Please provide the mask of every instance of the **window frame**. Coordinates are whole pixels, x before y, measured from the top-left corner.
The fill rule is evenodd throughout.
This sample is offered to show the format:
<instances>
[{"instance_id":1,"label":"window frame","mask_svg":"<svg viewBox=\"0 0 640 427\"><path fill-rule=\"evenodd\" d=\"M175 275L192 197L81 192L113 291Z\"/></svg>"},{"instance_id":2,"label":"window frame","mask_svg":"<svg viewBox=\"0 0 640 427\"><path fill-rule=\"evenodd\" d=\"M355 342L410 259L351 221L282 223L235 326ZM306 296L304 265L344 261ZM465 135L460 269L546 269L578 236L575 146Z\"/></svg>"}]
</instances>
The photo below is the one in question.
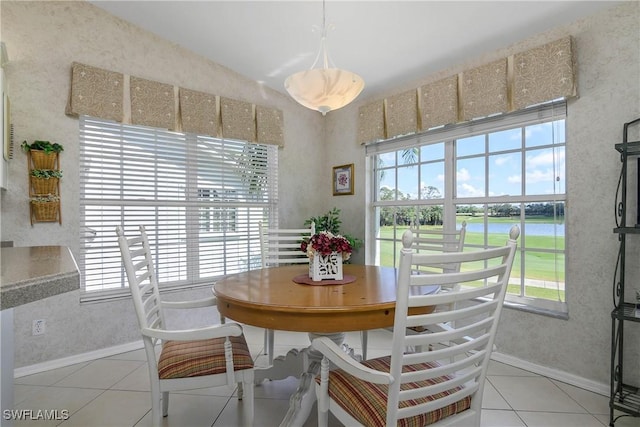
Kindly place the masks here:
<instances>
[{"instance_id":1,"label":"window frame","mask_svg":"<svg viewBox=\"0 0 640 427\"><path fill-rule=\"evenodd\" d=\"M567 198L566 187L566 162L563 169L564 188L562 193L528 195L525 190L525 180L521 183L522 191L520 195L511 196L505 195L489 196L489 166L485 164L485 195L481 197L458 197L456 178L457 172L456 141L463 138L481 135L485 137L485 146L479 157L485 156L485 162L499 151L487 152L488 144L486 135L515 128L525 128L533 125L564 120L564 142L552 142L553 150L559 147L566 152L566 102L561 100L508 114L503 114L454 125L439 127L420 134L409 135L366 145L367 183L367 197L366 244L365 258L367 263L379 264L380 260L377 251L380 236L376 234L380 218L377 217L380 208L398 206L413 206L417 207L443 205L443 218L444 228L450 232L456 224L456 212L459 206L480 204L484 206L507 203L521 206L518 222L521 228L518 250L521 271L525 271L525 251L552 252L564 257L564 266L567 264L567 243L560 249L549 250L526 247L526 230L521 229L526 220L524 208L525 204L540 202L562 203L564 218L565 237L567 226L565 211ZM397 191L394 201L378 200L378 191L376 155L386 153L397 153L403 150L415 148L420 152L422 147L444 142L444 194L442 198L424 199L398 200ZM524 295L525 274L520 281L521 295L507 294L505 306L561 318L568 318L566 287L564 297L556 301L542 298L536 298ZM521 176L525 177L526 169L525 159L527 151L545 147L528 147L524 145L525 135L518 149L507 149L499 152L521 153ZM397 261L400 236L395 232L391 239L395 241L394 262ZM398 170L398 162L387 170ZM417 164L419 168L425 164L422 158ZM556 286L566 282L566 276L564 280L556 281ZM485 212L485 247L487 233ZM397 190L399 185L396 178L395 184ZM554 271L558 271L559 266L554 266ZM559 235L554 235L556 243Z\"/></svg>"},{"instance_id":2,"label":"window frame","mask_svg":"<svg viewBox=\"0 0 640 427\"><path fill-rule=\"evenodd\" d=\"M115 225L122 225L131 232L142 223L147 229L162 292L209 286L213 280L259 266L259 222L278 224L278 146L258 144L140 126L128 125L81 115L80 120L80 250L78 262L82 275L81 302L102 301L129 297L128 285L121 262L115 231ZM209 224L203 229L203 218L208 218Z\"/></svg>"}]
</instances>

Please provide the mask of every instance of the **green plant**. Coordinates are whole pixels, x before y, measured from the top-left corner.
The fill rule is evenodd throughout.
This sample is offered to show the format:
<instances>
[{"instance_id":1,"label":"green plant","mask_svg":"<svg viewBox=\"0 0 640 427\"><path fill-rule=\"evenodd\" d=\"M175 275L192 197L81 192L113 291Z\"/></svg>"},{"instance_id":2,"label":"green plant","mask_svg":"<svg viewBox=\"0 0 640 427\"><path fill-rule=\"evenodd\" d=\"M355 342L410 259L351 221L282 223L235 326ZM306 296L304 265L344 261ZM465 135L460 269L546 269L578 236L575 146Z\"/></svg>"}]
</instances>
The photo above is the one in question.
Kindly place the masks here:
<instances>
[{"instance_id":1,"label":"green plant","mask_svg":"<svg viewBox=\"0 0 640 427\"><path fill-rule=\"evenodd\" d=\"M304 224L306 226L310 226L312 222L315 223L315 228L316 232L327 231L335 235L339 234L341 223L339 216L341 211L335 207L326 213L326 214L315 217L312 217L306 220Z\"/></svg>"},{"instance_id":2,"label":"green plant","mask_svg":"<svg viewBox=\"0 0 640 427\"><path fill-rule=\"evenodd\" d=\"M43 195L31 197L30 200L33 203L43 203L56 202L60 201L60 197L56 195L50 194L46 195Z\"/></svg>"},{"instance_id":3,"label":"green plant","mask_svg":"<svg viewBox=\"0 0 640 427\"><path fill-rule=\"evenodd\" d=\"M58 178L62 178L62 172L61 170L39 169L34 169L30 172L31 176L32 176L43 179Z\"/></svg>"},{"instance_id":4,"label":"green plant","mask_svg":"<svg viewBox=\"0 0 640 427\"><path fill-rule=\"evenodd\" d=\"M51 153L57 153L63 151L63 146L57 143L51 143L50 141L36 140L30 144L25 141L21 144L23 151L27 152L30 150L38 150L43 151L48 154Z\"/></svg>"},{"instance_id":5,"label":"green plant","mask_svg":"<svg viewBox=\"0 0 640 427\"><path fill-rule=\"evenodd\" d=\"M304 225L309 227L313 222L315 225L315 229L316 233L326 231L336 235L341 235L348 240L354 251L358 249L362 246L363 242L362 240L345 234L340 234L340 227L342 223L340 217L341 210L335 207L323 215L316 216L305 220Z\"/></svg>"}]
</instances>

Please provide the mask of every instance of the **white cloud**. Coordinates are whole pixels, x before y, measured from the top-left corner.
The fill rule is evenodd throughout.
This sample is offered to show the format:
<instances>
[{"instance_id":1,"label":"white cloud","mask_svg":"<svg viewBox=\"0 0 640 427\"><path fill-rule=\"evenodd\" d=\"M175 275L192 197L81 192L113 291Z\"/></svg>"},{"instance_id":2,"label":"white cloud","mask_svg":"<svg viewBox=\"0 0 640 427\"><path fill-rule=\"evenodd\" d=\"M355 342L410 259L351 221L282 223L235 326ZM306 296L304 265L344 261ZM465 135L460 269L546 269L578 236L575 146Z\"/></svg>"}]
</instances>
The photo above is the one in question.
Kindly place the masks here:
<instances>
[{"instance_id":1,"label":"white cloud","mask_svg":"<svg viewBox=\"0 0 640 427\"><path fill-rule=\"evenodd\" d=\"M458 186L457 196L460 197L480 197L484 196L484 190L480 189L477 188L469 184L467 184L463 183Z\"/></svg>"},{"instance_id":2,"label":"white cloud","mask_svg":"<svg viewBox=\"0 0 640 427\"><path fill-rule=\"evenodd\" d=\"M457 171L457 182L463 182L471 180L471 175L467 169L466 168L462 168Z\"/></svg>"},{"instance_id":3,"label":"white cloud","mask_svg":"<svg viewBox=\"0 0 640 427\"><path fill-rule=\"evenodd\" d=\"M554 164L554 155L552 150L545 150L537 155L532 156L528 156L526 162L528 167L549 166ZM564 150L559 150L556 155L555 162L560 166L564 164L565 156Z\"/></svg>"},{"instance_id":4,"label":"white cloud","mask_svg":"<svg viewBox=\"0 0 640 427\"><path fill-rule=\"evenodd\" d=\"M555 177L552 169L548 169L544 170L537 169L532 171L527 171L526 176L527 183L531 184L541 182L553 182Z\"/></svg>"},{"instance_id":5,"label":"white cloud","mask_svg":"<svg viewBox=\"0 0 640 427\"><path fill-rule=\"evenodd\" d=\"M495 165L500 166L501 166L510 162L511 158L511 156L499 156L494 160Z\"/></svg>"},{"instance_id":6,"label":"white cloud","mask_svg":"<svg viewBox=\"0 0 640 427\"><path fill-rule=\"evenodd\" d=\"M532 126L527 126L525 129L525 137L528 139L535 133L541 132L544 129L542 125L534 125Z\"/></svg>"}]
</instances>

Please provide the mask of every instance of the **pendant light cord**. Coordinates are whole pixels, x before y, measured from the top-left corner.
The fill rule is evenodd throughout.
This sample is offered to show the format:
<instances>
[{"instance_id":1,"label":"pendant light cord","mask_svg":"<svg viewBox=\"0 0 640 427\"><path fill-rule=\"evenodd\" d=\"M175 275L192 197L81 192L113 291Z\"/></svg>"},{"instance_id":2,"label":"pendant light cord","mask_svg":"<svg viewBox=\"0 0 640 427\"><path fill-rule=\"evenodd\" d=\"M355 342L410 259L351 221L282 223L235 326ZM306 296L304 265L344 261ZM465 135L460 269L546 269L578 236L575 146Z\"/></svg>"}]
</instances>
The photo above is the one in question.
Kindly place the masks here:
<instances>
[{"instance_id":1,"label":"pendant light cord","mask_svg":"<svg viewBox=\"0 0 640 427\"><path fill-rule=\"evenodd\" d=\"M320 48L316 57L310 69L314 69L317 65L321 56L322 58L323 69L328 69L330 62L333 68L335 67L329 57L327 48L326 43L327 36L326 13L326 7L325 0L323 0L322 7L322 24L321 31Z\"/></svg>"}]
</instances>

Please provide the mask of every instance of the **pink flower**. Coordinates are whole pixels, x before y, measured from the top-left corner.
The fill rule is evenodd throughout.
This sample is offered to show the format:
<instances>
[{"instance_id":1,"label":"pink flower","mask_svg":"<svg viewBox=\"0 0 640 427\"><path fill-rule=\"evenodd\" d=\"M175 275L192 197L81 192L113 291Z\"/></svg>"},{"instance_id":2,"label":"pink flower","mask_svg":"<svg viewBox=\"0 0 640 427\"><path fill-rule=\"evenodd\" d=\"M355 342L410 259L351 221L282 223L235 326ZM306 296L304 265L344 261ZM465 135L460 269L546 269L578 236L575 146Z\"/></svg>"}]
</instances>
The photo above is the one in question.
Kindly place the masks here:
<instances>
[{"instance_id":1,"label":"pink flower","mask_svg":"<svg viewBox=\"0 0 640 427\"><path fill-rule=\"evenodd\" d=\"M340 235L334 235L328 231L324 231L313 235L308 241L303 241L300 248L302 252L306 252L311 259L316 252L324 256L326 256L334 252L341 253L344 261L350 257L353 248L347 239Z\"/></svg>"}]
</instances>

